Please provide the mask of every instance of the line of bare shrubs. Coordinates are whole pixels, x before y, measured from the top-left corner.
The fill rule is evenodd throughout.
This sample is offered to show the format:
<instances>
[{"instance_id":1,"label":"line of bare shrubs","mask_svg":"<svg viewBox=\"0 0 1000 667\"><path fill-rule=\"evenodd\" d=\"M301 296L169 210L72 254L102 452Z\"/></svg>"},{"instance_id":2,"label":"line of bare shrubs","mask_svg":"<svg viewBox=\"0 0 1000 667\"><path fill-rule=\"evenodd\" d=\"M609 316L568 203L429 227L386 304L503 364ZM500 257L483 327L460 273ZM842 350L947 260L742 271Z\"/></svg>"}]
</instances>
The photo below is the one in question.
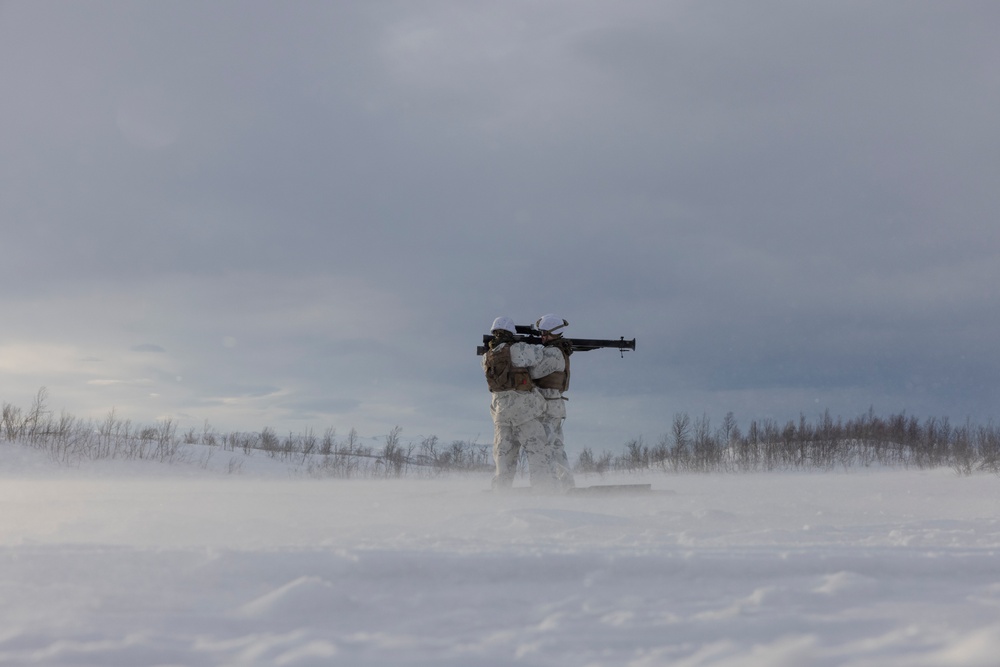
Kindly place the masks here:
<instances>
[{"instance_id":1,"label":"line of bare shrubs","mask_svg":"<svg viewBox=\"0 0 1000 667\"><path fill-rule=\"evenodd\" d=\"M219 447L226 451L241 452L248 457L258 454L300 466L309 475L343 478L362 477L374 478L403 477L409 475L431 476L455 471L470 472L491 470L493 466L491 446L474 442L456 441L444 447L435 435L422 438L419 443L403 441L401 427L396 426L377 444L366 444L352 427L344 439L338 439L336 429L328 428L320 438L311 429L301 434L290 434L280 438L272 428L266 428L259 432L234 432L223 435L216 434L207 426L201 431L189 430L183 437L185 444L200 444Z\"/></svg>"},{"instance_id":2,"label":"line of bare shrubs","mask_svg":"<svg viewBox=\"0 0 1000 667\"><path fill-rule=\"evenodd\" d=\"M6 440L20 442L46 451L52 459L62 463L72 463L80 460L119 459L131 460L146 459L169 463L183 461L183 452L176 434L176 425L170 420L165 420L154 426L143 426L118 418L113 409L101 422L85 421L63 413L56 416L46 408L47 391L43 388L38 391L29 410L25 410L4 402L0 416L0 432Z\"/></svg>"},{"instance_id":3,"label":"line of bare shrubs","mask_svg":"<svg viewBox=\"0 0 1000 667\"><path fill-rule=\"evenodd\" d=\"M948 467L965 476L979 471L1000 474L1000 427L967 423L954 427L947 418L920 419L900 413L883 419L872 411L845 421L826 412L814 424L803 416L782 426L772 419L752 420L744 433L730 411L716 429L706 416L693 420L685 412L674 415L670 431L650 446L639 437L626 442L619 453L604 451L597 455L588 447L579 454L574 469L582 473L654 470L668 472L742 472L882 466L927 468ZM416 442L404 442L398 425L377 444L366 444L353 427L342 440L331 427L318 437L313 431L281 437L270 427L257 432L218 433L207 424L179 435L171 419L152 426L137 425L111 411L103 421L80 420L64 413L55 416L47 407L47 390L41 388L27 411L4 402L0 416L0 437L44 450L54 460L66 464L99 459L152 460L168 463L196 461L191 445L204 445L197 458L205 465L217 450L243 454L244 459L261 454L296 466L310 475L341 478L370 477L432 476L450 472L487 472L493 469L491 445L460 440L444 446L435 435ZM230 459L229 472L242 471L242 460Z\"/></svg>"},{"instance_id":4,"label":"line of bare shrubs","mask_svg":"<svg viewBox=\"0 0 1000 667\"><path fill-rule=\"evenodd\" d=\"M575 465L577 471L591 473L618 471L657 470L680 472L737 472L868 467L875 466L928 468L949 467L964 475L985 471L1000 474L1000 427L975 425L968 421L960 426L953 426L947 417L921 419L901 413L883 419L871 411L850 420L833 419L827 410L814 424L801 415L798 422L790 421L782 426L772 419L752 420L744 434L732 413L728 413L719 427L713 429L707 416L693 420L685 412L674 415L670 431L650 447L639 438L628 441L618 455L606 451L596 456L591 449L582 450Z\"/></svg>"},{"instance_id":5,"label":"line of bare shrubs","mask_svg":"<svg viewBox=\"0 0 1000 667\"><path fill-rule=\"evenodd\" d=\"M413 474L428 476L457 471L489 471L493 467L491 446L475 442L455 441L444 447L436 436L425 437L418 443L404 442L399 425L385 436L380 446L365 444L353 427L343 440L337 438L335 429L329 427L320 438L312 431L280 437L271 427L255 432L218 433L206 423L200 431L193 428L179 435L174 421L164 420L153 426L142 426L120 418L113 409L102 421L81 420L64 413L55 416L47 407L47 390L41 388L27 411L5 402L0 415L0 435L7 441L21 443L44 451L55 461L66 464L89 460L153 460L166 463L193 462L207 466L213 451L219 450L249 457L261 455L297 466L310 475L344 478L359 477L401 477ZM230 459L229 472L240 472L243 467L238 456ZM192 450L195 445L205 446L196 456Z\"/></svg>"}]
</instances>

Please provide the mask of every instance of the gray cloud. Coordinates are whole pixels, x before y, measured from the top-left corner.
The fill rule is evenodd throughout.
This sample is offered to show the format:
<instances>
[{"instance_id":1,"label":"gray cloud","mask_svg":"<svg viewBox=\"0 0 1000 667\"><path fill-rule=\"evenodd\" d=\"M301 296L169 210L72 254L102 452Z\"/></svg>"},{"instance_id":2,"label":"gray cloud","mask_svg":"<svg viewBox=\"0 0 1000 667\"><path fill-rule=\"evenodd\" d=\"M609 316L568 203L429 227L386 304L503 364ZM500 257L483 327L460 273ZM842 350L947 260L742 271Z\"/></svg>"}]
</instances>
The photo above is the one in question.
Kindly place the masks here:
<instances>
[{"instance_id":1,"label":"gray cloud","mask_svg":"<svg viewBox=\"0 0 1000 667\"><path fill-rule=\"evenodd\" d=\"M146 343L137 345L131 347L131 350L137 352L146 352L159 354L162 353L166 353L166 350L162 347L158 345Z\"/></svg>"},{"instance_id":2,"label":"gray cloud","mask_svg":"<svg viewBox=\"0 0 1000 667\"><path fill-rule=\"evenodd\" d=\"M505 313L525 322L555 310L583 337L638 337L635 355L591 352L577 362L567 431L579 443L614 446L627 437L665 433L674 410L786 418L827 408L850 417L868 409L995 418L998 245L996 167L1000 12L985 3L667 3L639 1L620 3L256 3L6 3L0 6L0 168L6 256L0 264L0 303L7 320L0 342L5 400L27 402L41 384L72 413L99 414L113 407L136 420L169 416L235 429L329 427L379 433L395 426L444 438L471 437L491 427L474 347L494 316Z\"/></svg>"}]
</instances>

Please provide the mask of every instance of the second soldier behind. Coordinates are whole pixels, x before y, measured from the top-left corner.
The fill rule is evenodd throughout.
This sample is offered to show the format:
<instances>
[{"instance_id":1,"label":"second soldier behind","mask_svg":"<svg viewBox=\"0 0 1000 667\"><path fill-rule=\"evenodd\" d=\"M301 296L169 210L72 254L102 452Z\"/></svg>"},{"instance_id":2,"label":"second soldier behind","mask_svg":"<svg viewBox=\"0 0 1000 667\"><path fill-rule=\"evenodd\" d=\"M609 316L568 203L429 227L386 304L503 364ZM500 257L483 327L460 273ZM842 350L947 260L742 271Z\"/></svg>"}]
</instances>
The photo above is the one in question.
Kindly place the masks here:
<instances>
[{"instance_id":1,"label":"second soldier behind","mask_svg":"<svg viewBox=\"0 0 1000 667\"><path fill-rule=\"evenodd\" d=\"M541 422L546 434L545 459L555 478L555 490L564 491L574 487L574 480L565 449L562 426L566 416L566 398L562 395L569 387L572 344L563 337L562 330L569 325L566 320L553 314L546 314L535 322L534 329L540 333L544 347L543 360L531 369L530 374L539 391L546 400Z\"/></svg>"}]
</instances>

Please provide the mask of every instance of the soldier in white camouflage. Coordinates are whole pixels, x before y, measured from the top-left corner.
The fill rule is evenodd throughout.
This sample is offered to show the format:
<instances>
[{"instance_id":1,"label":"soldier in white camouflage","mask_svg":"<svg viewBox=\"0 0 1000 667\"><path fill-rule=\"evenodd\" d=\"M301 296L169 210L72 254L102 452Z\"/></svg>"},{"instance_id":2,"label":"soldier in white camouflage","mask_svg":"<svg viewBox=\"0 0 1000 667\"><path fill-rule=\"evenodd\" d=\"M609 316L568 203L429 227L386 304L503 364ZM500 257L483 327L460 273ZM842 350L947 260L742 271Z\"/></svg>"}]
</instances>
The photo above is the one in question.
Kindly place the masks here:
<instances>
[{"instance_id":1,"label":"soldier in white camouflage","mask_svg":"<svg viewBox=\"0 0 1000 667\"><path fill-rule=\"evenodd\" d=\"M512 488L518 461L522 449L527 457L532 490L559 491L561 487L558 461L554 461L548 446L548 440L540 419L545 409L546 401L532 379L537 367L546 359L544 346L517 341L515 324L511 318L502 316L495 319L491 328L492 339L482 359L482 365L491 394L491 414L494 424L494 443L493 452L495 464L493 488L499 490Z\"/></svg>"},{"instance_id":2,"label":"soldier in white camouflage","mask_svg":"<svg viewBox=\"0 0 1000 667\"><path fill-rule=\"evenodd\" d=\"M540 419L546 434L546 451L550 466L557 478L558 489L565 490L574 487L574 480L565 449L563 434L563 424L566 417L566 398L562 395L569 388L570 372L570 356L573 350L570 342L563 338L563 329L569 325L566 320L553 314L547 314L537 320L533 328L540 334L544 348L544 360L531 370L531 376L545 400L545 409Z\"/></svg>"}]
</instances>

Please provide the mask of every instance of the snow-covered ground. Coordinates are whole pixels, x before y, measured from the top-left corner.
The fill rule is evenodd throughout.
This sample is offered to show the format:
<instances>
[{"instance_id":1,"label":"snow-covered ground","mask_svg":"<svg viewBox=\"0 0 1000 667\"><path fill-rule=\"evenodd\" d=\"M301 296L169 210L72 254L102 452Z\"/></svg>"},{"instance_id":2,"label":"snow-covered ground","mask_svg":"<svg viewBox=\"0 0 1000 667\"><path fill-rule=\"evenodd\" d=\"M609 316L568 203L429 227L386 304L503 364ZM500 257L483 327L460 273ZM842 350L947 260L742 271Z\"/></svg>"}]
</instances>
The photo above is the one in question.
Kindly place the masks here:
<instances>
[{"instance_id":1,"label":"snow-covered ground","mask_svg":"<svg viewBox=\"0 0 1000 667\"><path fill-rule=\"evenodd\" d=\"M948 470L891 470L804 474L656 475L580 480L584 483L651 482L655 492L646 495L573 497L487 494L488 476L387 480L314 479L257 456L232 468L231 453L185 465L107 462L59 468L38 452L0 441L0 665L200 666L237 665L619 666L990 666L1000 665L1000 479L991 475L961 477Z\"/></svg>"}]
</instances>

